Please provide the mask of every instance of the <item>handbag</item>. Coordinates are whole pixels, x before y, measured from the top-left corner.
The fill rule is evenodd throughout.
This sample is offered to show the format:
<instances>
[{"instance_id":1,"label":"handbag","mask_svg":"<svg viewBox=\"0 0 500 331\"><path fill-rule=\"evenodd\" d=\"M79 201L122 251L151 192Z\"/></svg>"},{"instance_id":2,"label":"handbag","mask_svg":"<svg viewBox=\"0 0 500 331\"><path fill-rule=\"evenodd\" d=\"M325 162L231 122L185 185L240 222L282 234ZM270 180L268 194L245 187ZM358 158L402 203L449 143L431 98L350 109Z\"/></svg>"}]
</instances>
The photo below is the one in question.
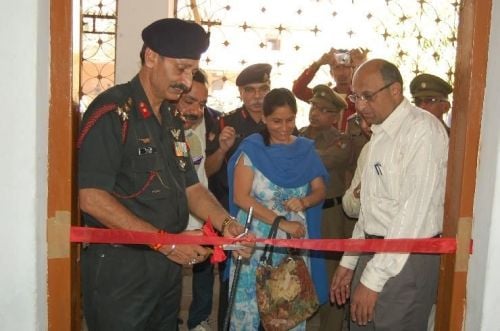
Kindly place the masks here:
<instances>
[{"instance_id":1,"label":"handbag","mask_svg":"<svg viewBox=\"0 0 500 331\"><path fill-rule=\"evenodd\" d=\"M315 289L307 266L302 257L299 256L296 249L288 249L288 255L276 266L272 266L272 261L273 245L266 245L262 256L261 256L259 265L256 270L256 291L257 303L263 328L267 331L277 331L288 330L294 327L314 314L319 307L319 303ZM274 221L267 239L272 239L276 238L279 223L281 219L286 219L282 216L278 216Z\"/></svg>"}]
</instances>

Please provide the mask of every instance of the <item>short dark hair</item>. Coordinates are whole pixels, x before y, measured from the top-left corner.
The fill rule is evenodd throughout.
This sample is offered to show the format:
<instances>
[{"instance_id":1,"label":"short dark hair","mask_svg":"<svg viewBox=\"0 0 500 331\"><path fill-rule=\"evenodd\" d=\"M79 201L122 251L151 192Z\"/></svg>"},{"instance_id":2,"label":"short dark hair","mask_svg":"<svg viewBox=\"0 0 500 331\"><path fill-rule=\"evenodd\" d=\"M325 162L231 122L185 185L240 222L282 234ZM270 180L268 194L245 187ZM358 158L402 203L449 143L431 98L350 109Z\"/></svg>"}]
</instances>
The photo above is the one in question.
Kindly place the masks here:
<instances>
[{"instance_id":1,"label":"short dark hair","mask_svg":"<svg viewBox=\"0 0 500 331\"><path fill-rule=\"evenodd\" d=\"M274 112L277 107L284 106L289 106L292 110L295 115L297 112L297 105L296 100L292 92L285 88L275 88L270 91L264 98L263 103L263 116L269 116Z\"/></svg>"},{"instance_id":2,"label":"short dark hair","mask_svg":"<svg viewBox=\"0 0 500 331\"><path fill-rule=\"evenodd\" d=\"M145 63L145 53L147 46L148 45L144 44L143 45L141 49L140 54L141 65L144 65Z\"/></svg>"},{"instance_id":3,"label":"short dark hair","mask_svg":"<svg viewBox=\"0 0 500 331\"><path fill-rule=\"evenodd\" d=\"M195 72L193 76L193 81L194 81L207 85L208 83L207 75L205 71L199 68L195 71Z\"/></svg>"},{"instance_id":4,"label":"short dark hair","mask_svg":"<svg viewBox=\"0 0 500 331\"><path fill-rule=\"evenodd\" d=\"M399 83L403 88L403 81L402 76L398 68L392 63L388 61L382 59L382 63L380 67L380 73L385 84L389 84L395 82Z\"/></svg>"}]
</instances>

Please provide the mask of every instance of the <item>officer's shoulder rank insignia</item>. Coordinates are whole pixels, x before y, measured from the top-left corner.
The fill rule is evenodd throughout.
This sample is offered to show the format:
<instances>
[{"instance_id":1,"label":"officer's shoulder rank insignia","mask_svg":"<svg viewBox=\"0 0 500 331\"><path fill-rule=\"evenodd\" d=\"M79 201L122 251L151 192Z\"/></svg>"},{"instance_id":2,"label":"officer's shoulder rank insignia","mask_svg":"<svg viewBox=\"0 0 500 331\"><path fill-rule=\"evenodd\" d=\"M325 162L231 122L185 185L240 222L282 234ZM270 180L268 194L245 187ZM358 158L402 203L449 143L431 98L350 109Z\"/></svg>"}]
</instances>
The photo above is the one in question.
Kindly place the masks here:
<instances>
[{"instance_id":1,"label":"officer's shoulder rank insignia","mask_svg":"<svg viewBox=\"0 0 500 331\"><path fill-rule=\"evenodd\" d=\"M132 101L133 100L129 97L125 103L121 105L117 106L116 111L122 122L124 122L128 120L129 118L129 113L131 109Z\"/></svg>"}]
</instances>

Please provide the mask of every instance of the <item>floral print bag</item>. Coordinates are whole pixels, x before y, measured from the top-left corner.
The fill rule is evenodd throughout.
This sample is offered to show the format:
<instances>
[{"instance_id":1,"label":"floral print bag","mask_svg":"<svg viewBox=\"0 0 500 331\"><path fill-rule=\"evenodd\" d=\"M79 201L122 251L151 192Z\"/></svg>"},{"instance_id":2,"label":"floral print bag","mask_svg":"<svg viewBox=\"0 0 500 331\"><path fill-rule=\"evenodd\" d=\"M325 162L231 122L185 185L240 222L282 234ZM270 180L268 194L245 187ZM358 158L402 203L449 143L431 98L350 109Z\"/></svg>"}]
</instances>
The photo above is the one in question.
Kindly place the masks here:
<instances>
[{"instance_id":1,"label":"floral print bag","mask_svg":"<svg viewBox=\"0 0 500 331\"><path fill-rule=\"evenodd\" d=\"M261 323L266 331L282 331L291 329L314 314L319 307L319 303L314 286L307 265L294 249L289 249L289 254L276 266L272 266L272 258L273 246L266 245L258 267L256 273L256 285L257 303L260 315ZM278 216L273 223L268 238L272 239L276 238L277 231L280 220L285 218L282 216Z\"/></svg>"}]
</instances>

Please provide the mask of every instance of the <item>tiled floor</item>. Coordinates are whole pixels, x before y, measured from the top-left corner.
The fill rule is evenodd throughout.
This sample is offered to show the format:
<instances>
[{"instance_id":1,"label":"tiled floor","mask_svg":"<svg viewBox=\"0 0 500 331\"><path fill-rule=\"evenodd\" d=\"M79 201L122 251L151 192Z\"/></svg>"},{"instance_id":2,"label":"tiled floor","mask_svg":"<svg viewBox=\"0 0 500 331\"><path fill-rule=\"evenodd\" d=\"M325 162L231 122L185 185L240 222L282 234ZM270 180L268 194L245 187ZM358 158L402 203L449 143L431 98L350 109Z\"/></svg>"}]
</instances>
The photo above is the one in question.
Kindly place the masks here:
<instances>
[{"instance_id":1,"label":"tiled floor","mask_svg":"<svg viewBox=\"0 0 500 331\"><path fill-rule=\"evenodd\" d=\"M184 322L179 326L179 331L188 331L187 325L187 321L189 306L191 302L192 290L192 269L188 267L184 267L184 271L181 306L179 318ZM217 311L219 296L219 283L217 277L219 276L216 274L214 283L213 304L212 314L210 318L210 324L213 330L216 330L217 320ZM217 268L214 268L217 273Z\"/></svg>"}]
</instances>

